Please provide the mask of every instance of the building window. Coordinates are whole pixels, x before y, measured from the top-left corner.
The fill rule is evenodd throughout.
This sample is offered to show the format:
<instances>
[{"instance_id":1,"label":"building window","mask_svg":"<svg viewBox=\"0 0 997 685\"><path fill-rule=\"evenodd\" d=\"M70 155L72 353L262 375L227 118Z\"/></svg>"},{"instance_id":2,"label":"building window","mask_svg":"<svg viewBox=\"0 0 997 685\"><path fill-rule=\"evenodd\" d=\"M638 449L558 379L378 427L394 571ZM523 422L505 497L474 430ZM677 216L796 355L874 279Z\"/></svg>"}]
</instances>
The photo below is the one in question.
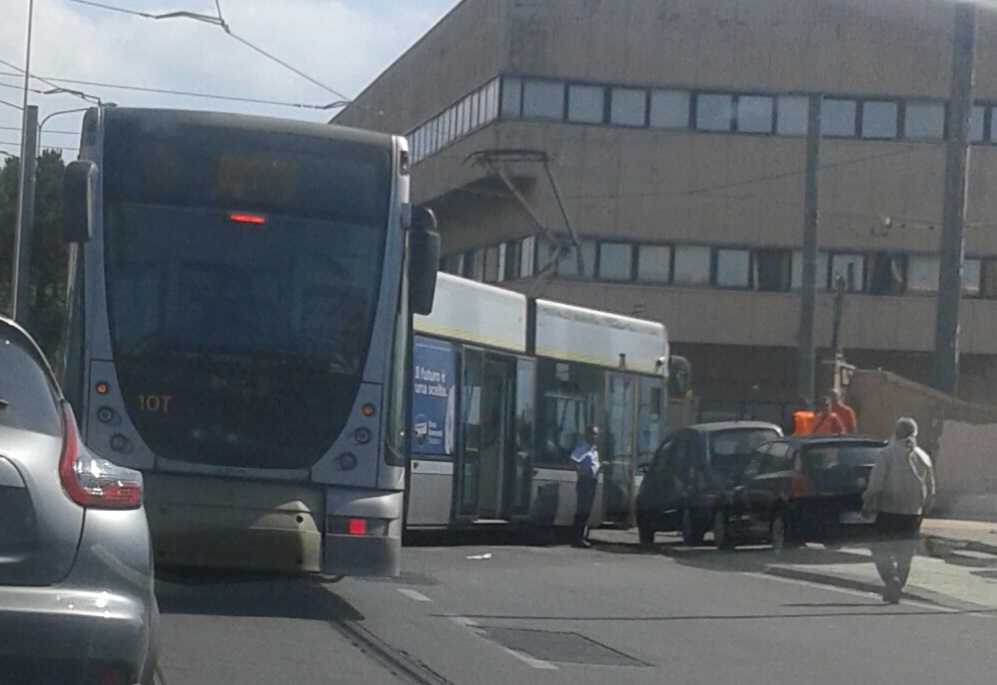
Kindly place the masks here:
<instances>
[{"instance_id":1,"label":"building window","mask_svg":"<svg viewBox=\"0 0 997 685\"><path fill-rule=\"evenodd\" d=\"M876 252L871 257L871 266L868 281L867 293L875 295L900 295L904 293L906 282L906 255L886 252Z\"/></svg>"},{"instance_id":2,"label":"building window","mask_svg":"<svg viewBox=\"0 0 997 685\"><path fill-rule=\"evenodd\" d=\"M710 273L711 251L709 247L701 246L675 246L674 254L673 283L683 285L710 285Z\"/></svg>"},{"instance_id":3,"label":"building window","mask_svg":"<svg viewBox=\"0 0 997 685\"><path fill-rule=\"evenodd\" d=\"M649 124L652 128L673 129L685 129L689 127L690 115L690 95L689 91L673 90L660 90L651 92L650 101L650 115Z\"/></svg>"},{"instance_id":4,"label":"building window","mask_svg":"<svg viewBox=\"0 0 997 685\"><path fill-rule=\"evenodd\" d=\"M536 246L536 241L535 236L530 236L523 239L520 252L519 273L520 278L528 278L532 276L535 268Z\"/></svg>"},{"instance_id":5,"label":"building window","mask_svg":"<svg viewBox=\"0 0 997 685\"><path fill-rule=\"evenodd\" d=\"M592 241L582 240L579 247L569 245L562 248L555 267L555 274L561 278L582 279L590 279L594 277L595 267L596 244ZM558 248L552 247L552 251Z\"/></svg>"},{"instance_id":6,"label":"building window","mask_svg":"<svg viewBox=\"0 0 997 685\"><path fill-rule=\"evenodd\" d=\"M970 297L979 297L981 290L981 270L982 260L969 258L964 260L963 266L962 291L963 295Z\"/></svg>"},{"instance_id":7,"label":"building window","mask_svg":"<svg viewBox=\"0 0 997 685\"><path fill-rule=\"evenodd\" d=\"M503 77L501 83L501 115L507 118L517 118L521 115L522 91L522 82L520 78L507 77Z\"/></svg>"},{"instance_id":8,"label":"building window","mask_svg":"<svg viewBox=\"0 0 997 685\"><path fill-rule=\"evenodd\" d=\"M598 277L603 280L624 281L632 281L633 273L632 245L628 243L621 243L605 242L599 244Z\"/></svg>"},{"instance_id":9,"label":"building window","mask_svg":"<svg viewBox=\"0 0 997 685\"><path fill-rule=\"evenodd\" d=\"M945 107L943 103L937 102L908 102L905 108L905 137L909 139L924 140L937 140L944 138L945 122Z\"/></svg>"},{"instance_id":10,"label":"building window","mask_svg":"<svg viewBox=\"0 0 997 685\"><path fill-rule=\"evenodd\" d=\"M986 117L986 108L982 105L974 105L971 110L969 129L969 138L971 142L978 143L984 141L984 124Z\"/></svg>"},{"instance_id":11,"label":"building window","mask_svg":"<svg viewBox=\"0 0 997 685\"><path fill-rule=\"evenodd\" d=\"M462 263L463 273L460 275L473 280L482 281L484 270L484 250L472 250L464 253Z\"/></svg>"},{"instance_id":12,"label":"building window","mask_svg":"<svg viewBox=\"0 0 997 685\"><path fill-rule=\"evenodd\" d=\"M844 278L845 291L853 293L863 292L864 278L864 256L859 254L832 254L831 259L830 281L826 283L826 287L833 290L838 277Z\"/></svg>"},{"instance_id":13,"label":"building window","mask_svg":"<svg viewBox=\"0 0 997 685\"><path fill-rule=\"evenodd\" d=\"M602 87L582 85L569 85L568 90L568 121L583 123L602 123L604 119L604 109L605 89Z\"/></svg>"},{"instance_id":14,"label":"building window","mask_svg":"<svg viewBox=\"0 0 997 685\"><path fill-rule=\"evenodd\" d=\"M442 270L447 273L457 275L462 275L463 271L463 254L455 254L443 259Z\"/></svg>"},{"instance_id":15,"label":"building window","mask_svg":"<svg viewBox=\"0 0 997 685\"><path fill-rule=\"evenodd\" d=\"M982 259L980 262L980 291L979 296L988 299L997 299L997 260L993 259Z\"/></svg>"},{"instance_id":16,"label":"building window","mask_svg":"<svg viewBox=\"0 0 997 685\"><path fill-rule=\"evenodd\" d=\"M830 255L825 252L819 252L817 256L816 265L815 283L818 290L825 289L828 287L829 278L828 271ZM791 289L795 290L801 290L802 286L803 256L802 251L794 251L792 258Z\"/></svg>"},{"instance_id":17,"label":"building window","mask_svg":"<svg viewBox=\"0 0 997 685\"><path fill-rule=\"evenodd\" d=\"M856 104L855 100L833 99L823 99L821 109L821 129L822 135L830 137L853 137L856 133Z\"/></svg>"},{"instance_id":18,"label":"building window","mask_svg":"<svg viewBox=\"0 0 997 685\"><path fill-rule=\"evenodd\" d=\"M939 275L939 258L935 256L928 256L914 255L909 257L907 271L907 292L914 294L932 294L937 292Z\"/></svg>"},{"instance_id":19,"label":"building window","mask_svg":"<svg viewBox=\"0 0 997 685\"><path fill-rule=\"evenodd\" d=\"M790 250L780 249L758 249L755 256L755 265L756 275L755 280L758 290L768 292L782 292L790 290L791 282L792 254Z\"/></svg>"},{"instance_id":20,"label":"building window","mask_svg":"<svg viewBox=\"0 0 997 685\"><path fill-rule=\"evenodd\" d=\"M646 123L647 97L645 90L626 88L612 88L611 93L611 105L610 120L612 124L624 126L643 127Z\"/></svg>"},{"instance_id":21,"label":"building window","mask_svg":"<svg viewBox=\"0 0 997 685\"><path fill-rule=\"evenodd\" d=\"M486 85L480 95L479 114L479 124L483 125L497 118L499 105L499 79L493 79L490 83Z\"/></svg>"},{"instance_id":22,"label":"building window","mask_svg":"<svg viewBox=\"0 0 997 685\"><path fill-rule=\"evenodd\" d=\"M698 94L696 100L696 129L704 131L728 131L732 130L733 96L724 94Z\"/></svg>"},{"instance_id":23,"label":"building window","mask_svg":"<svg viewBox=\"0 0 997 685\"><path fill-rule=\"evenodd\" d=\"M671 247L666 245L639 245L638 250L637 280L646 282L669 283L671 274Z\"/></svg>"},{"instance_id":24,"label":"building window","mask_svg":"<svg viewBox=\"0 0 997 685\"><path fill-rule=\"evenodd\" d=\"M867 101L862 104L862 137L868 139L895 139L897 135L897 122L898 108L897 103L885 101Z\"/></svg>"},{"instance_id":25,"label":"building window","mask_svg":"<svg viewBox=\"0 0 997 685\"><path fill-rule=\"evenodd\" d=\"M563 118L564 98L564 84L559 82L534 80L527 80L523 83L522 106L522 116L528 118L550 119L559 120Z\"/></svg>"},{"instance_id":26,"label":"building window","mask_svg":"<svg viewBox=\"0 0 997 685\"><path fill-rule=\"evenodd\" d=\"M997 143L997 107L987 107L987 115L986 119L987 125L983 133L984 140L991 143Z\"/></svg>"},{"instance_id":27,"label":"building window","mask_svg":"<svg viewBox=\"0 0 997 685\"><path fill-rule=\"evenodd\" d=\"M733 249L716 249L715 254L716 265L715 278L715 285L724 288L751 288L751 254L749 250Z\"/></svg>"},{"instance_id":28,"label":"building window","mask_svg":"<svg viewBox=\"0 0 997 685\"><path fill-rule=\"evenodd\" d=\"M779 96L776 100L776 131L779 135L796 136L802 136L807 134L809 98L805 96Z\"/></svg>"},{"instance_id":29,"label":"building window","mask_svg":"<svg viewBox=\"0 0 997 685\"><path fill-rule=\"evenodd\" d=\"M739 96L737 102L737 130L746 133L771 133L773 129L773 98L769 96Z\"/></svg>"}]
</instances>

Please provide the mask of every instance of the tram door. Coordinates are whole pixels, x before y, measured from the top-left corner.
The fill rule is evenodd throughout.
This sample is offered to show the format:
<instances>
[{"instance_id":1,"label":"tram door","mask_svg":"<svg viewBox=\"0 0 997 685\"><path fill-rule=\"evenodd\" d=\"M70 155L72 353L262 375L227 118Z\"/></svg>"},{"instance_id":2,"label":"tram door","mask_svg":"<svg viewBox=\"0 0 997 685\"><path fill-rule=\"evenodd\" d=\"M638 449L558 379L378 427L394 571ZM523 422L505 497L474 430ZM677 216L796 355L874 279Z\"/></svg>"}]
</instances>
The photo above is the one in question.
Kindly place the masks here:
<instances>
[{"instance_id":1,"label":"tram door","mask_svg":"<svg viewBox=\"0 0 997 685\"><path fill-rule=\"evenodd\" d=\"M604 520L609 523L633 524L633 505L635 494L636 454L635 446L636 380L632 377L611 372L607 377L606 408L606 425L604 429L604 459L608 462L604 474Z\"/></svg>"},{"instance_id":2,"label":"tram door","mask_svg":"<svg viewBox=\"0 0 997 685\"><path fill-rule=\"evenodd\" d=\"M508 520L517 513L515 490L522 486L509 476L514 473L522 473L522 469L515 469L516 450L514 406L515 402L516 360L490 356L476 350L465 350L462 396L463 448L457 454L456 507L457 520L464 523L501 521Z\"/></svg>"}]
</instances>

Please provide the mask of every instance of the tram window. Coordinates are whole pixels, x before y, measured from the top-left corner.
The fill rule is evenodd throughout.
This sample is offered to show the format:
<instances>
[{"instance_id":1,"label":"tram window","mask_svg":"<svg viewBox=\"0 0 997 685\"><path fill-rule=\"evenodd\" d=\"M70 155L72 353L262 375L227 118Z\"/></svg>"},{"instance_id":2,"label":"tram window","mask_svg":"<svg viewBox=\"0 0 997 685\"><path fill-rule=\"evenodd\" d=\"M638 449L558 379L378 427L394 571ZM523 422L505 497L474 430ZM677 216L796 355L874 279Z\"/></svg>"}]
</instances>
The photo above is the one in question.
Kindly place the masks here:
<instances>
[{"instance_id":1,"label":"tram window","mask_svg":"<svg viewBox=\"0 0 997 685\"><path fill-rule=\"evenodd\" d=\"M540 458L546 464L561 464L569 462L571 453L584 431L584 399L578 396L558 395L548 393L544 399L544 413L543 436Z\"/></svg>"}]
</instances>

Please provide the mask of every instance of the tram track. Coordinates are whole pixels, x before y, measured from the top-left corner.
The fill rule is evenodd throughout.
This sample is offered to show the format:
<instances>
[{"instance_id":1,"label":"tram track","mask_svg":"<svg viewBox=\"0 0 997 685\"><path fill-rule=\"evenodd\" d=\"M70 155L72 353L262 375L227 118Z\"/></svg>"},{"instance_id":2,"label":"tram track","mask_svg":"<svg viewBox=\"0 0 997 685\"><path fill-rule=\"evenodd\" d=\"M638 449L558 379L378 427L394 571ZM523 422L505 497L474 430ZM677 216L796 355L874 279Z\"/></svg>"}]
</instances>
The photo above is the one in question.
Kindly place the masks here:
<instances>
[{"instance_id":1,"label":"tram track","mask_svg":"<svg viewBox=\"0 0 997 685\"><path fill-rule=\"evenodd\" d=\"M340 618L329 621L330 625L353 645L372 660L388 670L407 685L454 685L453 683L404 651L391 646L356 621Z\"/></svg>"}]
</instances>

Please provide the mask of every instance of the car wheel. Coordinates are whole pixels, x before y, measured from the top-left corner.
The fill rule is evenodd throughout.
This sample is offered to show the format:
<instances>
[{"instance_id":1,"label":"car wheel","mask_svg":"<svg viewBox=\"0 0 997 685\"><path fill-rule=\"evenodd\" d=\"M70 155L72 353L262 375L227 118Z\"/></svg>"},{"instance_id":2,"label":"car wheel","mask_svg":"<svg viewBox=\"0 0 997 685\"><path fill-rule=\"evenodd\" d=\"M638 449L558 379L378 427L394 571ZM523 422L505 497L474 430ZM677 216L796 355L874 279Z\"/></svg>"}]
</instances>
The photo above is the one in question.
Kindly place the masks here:
<instances>
[{"instance_id":1,"label":"car wheel","mask_svg":"<svg viewBox=\"0 0 997 685\"><path fill-rule=\"evenodd\" d=\"M735 545L730 535L726 511L720 510L714 514L713 523L713 535L715 544L718 549L733 549Z\"/></svg>"},{"instance_id":2,"label":"car wheel","mask_svg":"<svg viewBox=\"0 0 997 685\"><path fill-rule=\"evenodd\" d=\"M644 546L649 546L653 544L656 531L650 524L646 515L644 516L638 514L637 521L638 535L640 544Z\"/></svg>"},{"instance_id":3,"label":"car wheel","mask_svg":"<svg viewBox=\"0 0 997 685\"><path fill-rule=\"evenodd\" d=\"M701 526L695 519L691 509L684 509L682 513L681 522L681 533L684 544L688 546L697 546L702 544L705 533Z\"/></svg>"},{"instance_id":4,"label":"car wheel","mask_svg":"<svg viewBox=\"0 0 997 685\"><path fill-rule=\"evenodd\" d=\"M789 526L785 513L780 513L772 520L772 524L769 528L769 539L772 543L772 551L777 554L781 554L787 550L791 549L795 549L803 546L803 541L798 539Z\"/></svg>"}]
</instances>

